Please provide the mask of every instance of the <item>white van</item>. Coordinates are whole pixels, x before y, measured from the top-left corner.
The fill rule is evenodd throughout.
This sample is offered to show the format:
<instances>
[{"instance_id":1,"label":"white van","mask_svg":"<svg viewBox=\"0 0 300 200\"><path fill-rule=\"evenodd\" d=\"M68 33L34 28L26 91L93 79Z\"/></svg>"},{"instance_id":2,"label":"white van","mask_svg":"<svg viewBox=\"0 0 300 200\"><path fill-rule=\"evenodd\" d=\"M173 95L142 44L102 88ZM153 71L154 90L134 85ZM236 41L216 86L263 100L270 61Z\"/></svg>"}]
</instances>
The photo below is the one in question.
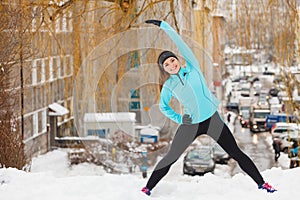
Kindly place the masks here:
<instances>
[{"instance_id":1,"label":"white van","mask_svg":"<svg viewBox=\"0 0 300 200\"><path fill-rule=\"evenodd\" d=\"M299 136L300 132L299 133L300 127L298 124L294 123L279 122L277 123L276 123L272 126L271 131L272 137L280 137L286 134L287 134L291 137L295 138Z\"/></svg>"}]
</instances>

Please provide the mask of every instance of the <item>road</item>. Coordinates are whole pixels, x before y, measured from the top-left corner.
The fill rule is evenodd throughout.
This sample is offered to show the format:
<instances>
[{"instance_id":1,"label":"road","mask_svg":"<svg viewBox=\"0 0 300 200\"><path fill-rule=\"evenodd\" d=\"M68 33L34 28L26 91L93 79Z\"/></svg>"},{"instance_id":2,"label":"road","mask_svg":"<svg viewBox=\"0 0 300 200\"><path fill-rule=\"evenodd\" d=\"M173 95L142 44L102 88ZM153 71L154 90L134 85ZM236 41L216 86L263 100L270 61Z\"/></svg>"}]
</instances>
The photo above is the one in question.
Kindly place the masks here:
<instances>
[{"instance_id":1,"label":"road","mask_svg":"<svg viewBox=\"0 0 300 200\"><path fill-rule=\"evenodd\" d=\"M237 118L236 119L233 132L234 136L237 141L239 146L243 151L245 153L253 160L260 172L270 168L275 167L279 167L278 164L274 160L274 155L271 136L269 132L251 133L248 128L242 128ZM269 88L272 83L273 78L269 76L259 76L261 80L262 88ZM232 170L232 175L243 172L234 160L234 162L229 163ZM234 91L231 97L230 102L238 102L238 100L241 96L240 91ZM257 96L253 96L254 92L254 88L252 86L250 89L250 97L256 100Z\"/></svg>"},{"instance_id":2,"label":"road","mask_svg":"<svg viewBox=\"0 0 300 200\"><path fill-rule=\"evenodd\" d=\"M260 172L264 171L273 167L277 167L286 168L286 166L280 164L274 161L274 157L273 148L271 145L272 140L269 132L263 132L255 134L251 133L248 128L242 128L237 119L236 122L230 125L231 129L238 144L242 151L248 155L253 161L259 170ZM245 173L240 168L235 160L231 159L227 165L223 165L217 164L214 174L218 176L228 177L233 176L239 173ZM188 176L182 174L183 159L184 153L178 161L174 164L169 172L165 178L167 180L171 181L182 180L189 181L197 178L198 177ZM154 169L150 168L149 173Z\"/></svg>"},{"instance_id":3,"label":"road","mask_svg":"<svg viewBox=\"0 0 300 200\"><path fill-rule=\"evenodd\" d=\"M273 167L277 167L278 165L279 164L274 161L274 157L273 148L271 144L271 136L269 132L253 133L252 134L248 128L242 128L238 120L236 120L234 134L235 137L239 146L243 152L247 154L253 161L256 165L259 170L259 171L263 171L267 169L271 169ZM230 164L232 168L232 175L239 173L243 172L242 171L235 161L230 163Z\"/></svg>"}]
</instances>

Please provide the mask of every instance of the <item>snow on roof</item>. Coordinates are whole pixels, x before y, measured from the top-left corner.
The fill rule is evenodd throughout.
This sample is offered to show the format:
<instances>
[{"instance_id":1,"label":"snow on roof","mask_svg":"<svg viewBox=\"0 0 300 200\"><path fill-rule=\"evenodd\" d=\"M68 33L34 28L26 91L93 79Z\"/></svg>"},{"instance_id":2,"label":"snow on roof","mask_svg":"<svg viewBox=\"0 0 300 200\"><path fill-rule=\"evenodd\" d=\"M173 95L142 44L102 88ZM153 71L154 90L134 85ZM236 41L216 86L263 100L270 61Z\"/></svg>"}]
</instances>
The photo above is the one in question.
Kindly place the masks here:
<instances>
[{"instance_id":1,"label":"snow on roof","mask_svg":"<svg viewBox=\"0 0 300 200\"><path fill-rule=\"evenodd\" d=\"M146 128L141 129L140 134L143 135L150 135L157 136L158 134L158 130L150 127Z\"/></svg>"},{"instance_id":2,"label":"snow on roof","mask_svg":"<svg viewBox=\"0 0 300 200\"><path fill-rule=\"evenodd\" d=\"M54 5L54 4L58 6L63 6L66 2L67 4L68 0L50 0L48 4L49 5Z\"/></svg>"},{"instance_id":3,"label":"snow on roof","mask_svg":"<svg viewBox=\"0 0 300 200\"><path fill-rule=\"evenodd\" d=\"M232 48L228 46L225 46L224 51L225 54L231 54L229 53L234 54L251 54L255 53L256 50L254 49L247 49L243 47L238 47Z\"/></svg>"},{"instance_id":4,"label":"snow on roof","mask_svg":"<svg viewBox=\"0 0 300 200\"><path fill-rule=\"evenodd\" d=\"M153 124L149 124L147 125L136 125L134 126L136 130L137 129L141 129L150 128L158 130L160 130L160 127L156 126L151 125Z\"/></svg>"},{"instance_id":5,"label":"snow on roof","mask_svg":"<svg viewBox=\"0 0 300 200\"><path fill-rule=\"evenodd\" d=\"M65 115L69 113L69 110L66 108L57 103L53 103L48 106L53 112L49 112L49 115L52 116L61 116Z\"/></svg>"},{"instance_id":6,"label":"snow on roof","mask_svg":"<svg viewBox=\"0 0 300 200\"><path fill-rule=\"evenodd\" d=\"M118 112L116 113L86 113L84 117L84 122L135 122L136 114L132 112Z\"/></svg>"}]
</instances>

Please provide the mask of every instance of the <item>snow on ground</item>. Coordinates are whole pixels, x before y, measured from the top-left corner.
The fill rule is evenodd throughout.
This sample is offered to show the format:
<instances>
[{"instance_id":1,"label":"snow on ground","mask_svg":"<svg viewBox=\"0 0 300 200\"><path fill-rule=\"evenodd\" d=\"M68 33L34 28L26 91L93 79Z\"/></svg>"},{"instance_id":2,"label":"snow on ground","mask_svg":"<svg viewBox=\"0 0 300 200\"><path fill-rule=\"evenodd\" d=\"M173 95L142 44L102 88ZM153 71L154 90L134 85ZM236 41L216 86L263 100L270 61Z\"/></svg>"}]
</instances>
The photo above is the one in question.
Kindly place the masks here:
<instances>
[{"instance_id":1,"label":"snow on ground","mask_svg":"<svg viewBox=\"0 0 300 200\"><path fill-rule=\"evenodd\" d=\"M178 160L173 166L169 173L154 189L150 197L139 191L146 183L147 179L143 179L140 173L133 174L115 175L106 173L100 166L85 163L77 165L69 166L67 159L67 150L59 149L33 159L32 164L31 172L26 172L11 168L0 169L0 195L1 199L16 200L26 199L35 200L80 200L84 199L89 200L137 200L146 199L169 200L195 199L224 200L238 200L245 199L266 200L270 199L275 200L294 198L300 196L300 168L290 169L284 170L280 168L274 168L262 172L265 179L278 189L278 192L271 194L258 189L255 183L247 176L241 173L231 177L226 171L226 166L219 167L215 174L210 173L203 176L190 176L182 175L182 160Z\"/></svg>"},{"instance_id":2,"label":"snow on ground","mask_svg":"<svg viewBox=\"0 0 300 200\"><path fill-rule=\"evenodd\" d=\"M262 172L263 177L279 191L271 194L258 189L253 180L242 172L231 177L230 173L230 169L228 165L217 165L214 174L209 173L203 176L188 176L182 174L182 157L174 164L169 172L153 191L150 197L140 192L141 188L146 185L147 179L143 179L141 173L117 175L107 173L102 167L88 163L84 163L70 166L68 162L66 149L58 149L39 156L32 160L31 172L26 172L11 168L0 169L0 195L1 199L16 200L26 199L35 200L80 200L84 199L89 200L122 200L126 199L135 200L149 199L166 200L178 200L187 199L192 200L196 199L223 200L266 200L270 199L275 200L294 198L300 195L300 168L288 169L289 160L286 154L281 154L277 167ZM152 167L148 170L148 177L153 169ZM233 124L228 124L230 129L234 128Z\"/></svg>"},{"instance_id":3,"label":"snow on ground","mask_svg":"<svg viewBox=\"0 0 300 200\"><path fill-rule=\"evenodd\" d=\"M58 149L39 156L32 160L31 172L26 172L11 168L0 169L0 195L1 199L16 200L28 199L33 200L80 200L84 199L89 200L139 200L146 199L169 200L195 199L224 200L272 200L280 200L294 198L300 195L300 168L288 169L289 160L286 154L281 154L277 167L262 172L263 178L276 188L278 192L271 194L258 189L256 185L252 179L243 173L236 174L232 178L230 174L230 169L228 165L217 165L214 174L209 173L203 176L188 176L182 174L182 157L174 164L169 172L164 178L153 190L150 197L140 192L141 188L146 185L147 179L143 179L141 173L117 175L108 173L100 166L88 163L84 163L70 166L68 162L66 149ZM152 167L148 170L148 177L153 169ZM234 128L232 124L228 124L230 129Z\"/></svg>"}]
</instances>

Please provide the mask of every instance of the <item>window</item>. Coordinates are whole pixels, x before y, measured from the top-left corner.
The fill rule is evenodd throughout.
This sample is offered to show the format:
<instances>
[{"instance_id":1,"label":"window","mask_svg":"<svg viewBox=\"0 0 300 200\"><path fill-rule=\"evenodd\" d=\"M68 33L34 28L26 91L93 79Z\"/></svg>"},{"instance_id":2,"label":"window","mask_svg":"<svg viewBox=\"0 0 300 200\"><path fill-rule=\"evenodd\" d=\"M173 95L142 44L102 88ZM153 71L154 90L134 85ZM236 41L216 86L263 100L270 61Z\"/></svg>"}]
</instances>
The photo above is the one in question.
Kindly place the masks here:
<instances>
[{"instance_id":1,"label":"window","mask_svg":"<svg viewBox=\"0 0 300 200\"><path fill-rule=\"evenodd\" d=\"M274 133L280 133L287 132L287 129L278 129L274 130Z\"/></svg>"},{"instance_id":2,"label":"window","mask_svg":"<svg viewBox=\"0 0 300 200\"><path fill-rule=\"evenodd\" d=\"M40 82L43 83L44 83L46 79L45 72L45 59L42 59L41 61L41 65L40 68L41 66L40 70L41 68L40 72L41 76Z\"/></svg>"},{"instance_id":3,"label":"window","mask_svg":"<svg viewBox=\"0 0 300 200\"><path fill-rule=\"evenodd\" d=\"M131 68L138 68L139 64L138 56L138 52L136 51L131 53L130 54L130 58Z\"/></svg>"},{"instance_id":4,"label":"window","mask_svg":"<svg viewBox=\"0 0 300 200\"><path fill-rule=\"evenodd\" d=\"M101 138L106 138L106 130L104 129L89 129L88 132L88 136L99 136Z\"/></svg>"},{"instance_id":5,"label":"window","mask_svg":"<svg viewBox=\"0 0 300 200\"><path fill-rule=\"evenodd\" d=\"M46 114L46 110L42 110L44 111L41 111L37 113L38 115L38 134L45 133L47 128L46 125L47 116Z\"/></svg>"},{"instance_id":6,"label":"window","mask_svg":"<svg viewBox=\"0 0 300 200\"><path fill-rule=\"evenodd\" d=\"M38 134L38 113L34 113L32 116L32 117L33 122L32 120L33 127L33 131L32 129L33 133L33 137L34 136Z\"/></svg>"},{"instance_id":7,"label":"window","mask_svg":"<svg viewBox=\"0 0 300 200\"><path fill-rule=\"evenodd\" d=\"M54 77L53 74L53 59L51 56L49 63L49 80L52 81Z\"/></svg>"},{"instance_id":8,"label":"window","mask_svg":"<svg viewBox=\"0 0 300 200\"><path fill-rule=\"evenodd\" d=\"M64 13L63 12L62 16L58 16L56 19L55 25L55 29L57 33L64 32L72 32L73 28L72 23L72 12L68 11Z\"/></svg>"},{"instance_id":9,"label":"window","mask_svg":"<svg viewBox=\"0 0 300 200\"><path fill-rule=\"evenodd\" d=\"M139 90L132 90L130 91L130 95L129 110L131 111L135 111L140 110L140 97Z\"/></svg>"},{"instance_id":10,"label":"window","mask_svg":"<svg viewBox=\"0 0 300 200\"><path fill-rule=\"evenodd\" d=\"M32 70L32 85L36 85L37 83L37 60L35 60L33 61Z\"/></svg>"},{"instance_id":11,"label":"window","mask_svg":"<svg viewBox=\"0 0 300 200\"><path fill-rule=\"evenodd\" d=\"M32 66L32 77L31 75L32 81L32 85L36 85L40 83L44 83L46 79L45 64L45 59L35 59L34 61L33 59Z\"/></svg>"},{"instance_id":12,"label":"window","mask_svg":"<svg viewBox=\"0 0 300 200\"><path fill-rule=\"evenodd\" d=\"M35 32L37 28L37 16L36 18L37 10L37 6L35 6L32 11L32 18L33 16L32 23L32 27L31 25L32 28L32 32Z\"/></svg>"},{"instance_id":13,"label":"window","mask_svg":"<svg viewBox=\"0 0 300 200\"><path fill-rule=\"evenodd\" d=\"M31 115L24 118L24 139L30 139L28 138L32 137L33 123L33 116Z\"/></svg>"}]
</instances>

